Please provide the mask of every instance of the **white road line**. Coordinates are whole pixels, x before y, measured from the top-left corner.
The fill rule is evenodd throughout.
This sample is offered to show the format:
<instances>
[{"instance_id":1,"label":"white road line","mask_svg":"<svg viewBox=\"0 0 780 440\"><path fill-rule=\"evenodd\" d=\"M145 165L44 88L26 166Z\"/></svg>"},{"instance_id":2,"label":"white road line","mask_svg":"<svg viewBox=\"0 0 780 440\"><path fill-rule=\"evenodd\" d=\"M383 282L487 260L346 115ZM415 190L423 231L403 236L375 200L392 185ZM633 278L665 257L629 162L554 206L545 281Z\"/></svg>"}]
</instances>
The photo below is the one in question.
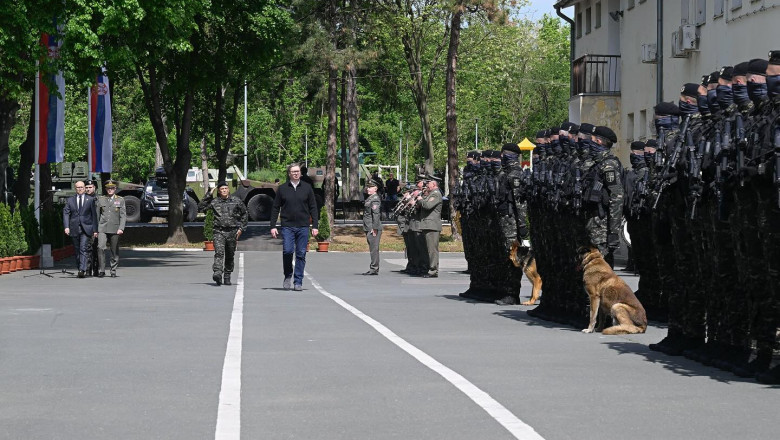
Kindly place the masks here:
<instances>
[{"instance_id":1,"label":"white road line","mask_svg":"<svg viewBox=\"0 0 780 440\"><path fill-rule=\"evenodd\" d=\"M327 292L309 273L304 273L313 285L320 293L338 304L369 325L393 343L416 359L424 365L437 373L465 394L512 434L516 439L525 440L543 440L542 436L537 433L533 428L525 423L489 395L460 375L403 339L386 327L340 298Z\"/></svg>"},{"instance_id":2,"label":"white road line","mask_svg":"<svg viewBox=\"0 0 780 440\"><path fill-rule=\"evenodd\" d=\"M241 426L241 373L242 351L244 279L244 253L240 253L238 261L238 275L226 351L223 367L221 388L220 392L215 436L215 440L240 440Z\"/></svg>"}]
</instances>

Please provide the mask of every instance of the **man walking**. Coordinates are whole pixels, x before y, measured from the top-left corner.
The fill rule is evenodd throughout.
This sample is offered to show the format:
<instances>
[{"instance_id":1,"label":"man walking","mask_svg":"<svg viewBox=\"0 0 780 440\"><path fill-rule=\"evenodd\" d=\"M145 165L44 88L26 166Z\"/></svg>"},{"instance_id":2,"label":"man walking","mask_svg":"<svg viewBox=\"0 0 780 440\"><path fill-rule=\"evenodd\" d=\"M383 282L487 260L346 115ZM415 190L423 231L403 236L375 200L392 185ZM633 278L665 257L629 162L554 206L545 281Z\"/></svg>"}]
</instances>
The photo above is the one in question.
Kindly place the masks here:
<instances>
[{"instance_id":1,"label":"man walking","mask_svg":"<svg viewBox=\"0 0 780 440\"><path fill-rule=\"evenodd\" d=\"M102 196L98 199L97 208L99 217L98 230L98 277L105 277L105 253L107 244L110 244L111 257L110 266L110 273L112 278L117 276L116 271L118 266L119 254L119 238L124 232L126 221L126 207L124 198L115 194L117 186L115 180L108 180L104 186L109 196Z\"/></svg>"},{"instance_id":2,"label":"man walking","mask_svg":"<svg viewBox=\"0 0 780 440\"><path fill-rule=\"evenodd\" d=\"M88 238L87 249L88 247L87 256L87 266L86 277L98 276L98 240L94 237L89 236ZM85 181L85 194L93 199L93 202L97 203L98 196L96 193L96 182L90 179Z\"/></svg>"},{"instance_id":3,"label":"man walking","mask_svg":"<svg viewBox=\"0 0 780 440\"><path fill-rule=\"evenodd\" d=\"M378 187L376 182L369 180L366 184L366 191L368 195L364 203L363 225L369 247L370 256L371 260L369 270L362 275L378 275L379 269L379 247L382 230L381 220L380 216L381 200L377 193Z\"/></svg>"},{"instance_id":4,"label":"man walking","mask_svg":"<svg viewBox=\"0 0 780 440\"><path fill-rule=\"evenodd\" d=\"M293 163L287 167L289 180L278 187L271 213L270 224L272 237L276 239L280 232L277 228L277 220L281 217L281 234L283 241L283 269L284 275L283 288L289 290L293 285L295 291L302 291L302 286L309 232L309 225L318 225L318 217L317 206L312 186L301 180L301 168L299 164ZM317 235L319 231L315 226L311 231L312 235ZM293 253L295 257L295 265L293 274Z\"/></svg>"},{"instance_id":5,"label":"man walking","mask_svg":"<svg viewBox=\"0 0 780 440\"><path fill-rule=\"evenodd\" d=\"M213 279L218 286L222 284L231 285L231 274L234 269L234 255L238 239L247 226L248 216L246 207L242 201L236 197L230 195L230 189L226 182L220 181L215 190L218 195L215 199L210 192L199 205L199 210L206 211L210 209L214 212L213 225L213 237L215 252L213 266Z\"/></svg>"},{"instance_id":6,"label":"man walking","mask_svg":"<svg viewBox=\"0 0 780 440\"><path fill-rule=\"evenodd\" d=\"M75 187L77 194L68 198L63 211L63 224L66 225L64 229L65 234L70 236L77 251L78 274L78 278L84 278L87 268L88 237L97 237L97 213L94 199L85 194L85 183L82 181L77 181Z\"/></svg>"}]
</instances>

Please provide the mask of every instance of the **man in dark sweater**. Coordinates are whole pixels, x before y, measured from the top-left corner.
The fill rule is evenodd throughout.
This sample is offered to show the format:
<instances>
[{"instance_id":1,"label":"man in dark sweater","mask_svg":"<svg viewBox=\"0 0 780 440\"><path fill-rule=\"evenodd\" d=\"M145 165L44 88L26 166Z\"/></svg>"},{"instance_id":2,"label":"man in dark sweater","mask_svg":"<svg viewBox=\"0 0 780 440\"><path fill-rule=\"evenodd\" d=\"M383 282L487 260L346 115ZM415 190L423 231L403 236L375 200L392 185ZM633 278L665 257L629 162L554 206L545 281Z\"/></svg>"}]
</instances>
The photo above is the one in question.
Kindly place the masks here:
<instances>
[{"instance_id":1,"label":"man in dark sweater","mask_svg":"<svg viewBox=\"0 0 780 440\"><path fill-rule=\"evenodd\" d=\"M305 265L306 250L310 225L314 226L311 233L316 236L319 232L316 226L318 222L318 212L314 193L311 185L301 180L301 168L299 164L293 163L287 167L289 180L278 187L271 214L270 224L272 237L278 237L277 221L281 215L281 234L283 241L283 264L284 278L283 287L289 290L293 285L295 291L301 291ZM293 274L293 254L295 254L295 265Z\"/></svg>"}]
</instances>

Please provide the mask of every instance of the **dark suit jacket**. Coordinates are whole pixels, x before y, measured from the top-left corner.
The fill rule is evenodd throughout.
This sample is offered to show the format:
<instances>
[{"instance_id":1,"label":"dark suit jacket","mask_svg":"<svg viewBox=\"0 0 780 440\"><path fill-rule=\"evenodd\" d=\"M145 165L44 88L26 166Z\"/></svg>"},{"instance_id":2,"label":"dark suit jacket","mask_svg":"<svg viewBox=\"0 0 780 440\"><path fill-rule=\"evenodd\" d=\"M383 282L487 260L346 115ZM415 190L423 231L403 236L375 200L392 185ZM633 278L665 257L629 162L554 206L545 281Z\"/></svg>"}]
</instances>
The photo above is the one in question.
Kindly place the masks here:
<instances>
[{"instance_id":1,"label":"dark suit jacket","mask_svg":"<svg viewBox=\"0 0 780 440\"><path fill-rule=\"evenodd\" d=\"M94 198L84 194L84 203L80 212L78 208L76 196L75 195L68 198L63 211L63 224L67 226L70 230L70 235L74 236L82 232L87 235L91 235L97 231L98 221L97 217L96 202Z\"/></svg>"}]
</instances>

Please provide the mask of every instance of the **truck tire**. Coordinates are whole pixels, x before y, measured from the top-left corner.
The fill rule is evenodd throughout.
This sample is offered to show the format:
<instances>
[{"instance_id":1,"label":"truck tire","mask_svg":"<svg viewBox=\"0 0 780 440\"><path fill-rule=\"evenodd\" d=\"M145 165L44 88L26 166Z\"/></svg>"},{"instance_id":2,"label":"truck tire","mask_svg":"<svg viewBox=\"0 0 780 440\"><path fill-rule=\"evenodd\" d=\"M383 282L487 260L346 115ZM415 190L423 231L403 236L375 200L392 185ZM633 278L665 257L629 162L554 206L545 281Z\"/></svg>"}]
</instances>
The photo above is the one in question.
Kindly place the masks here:
<instances>
[{"instance_id":1,"label":"truck tire","mask_svg":"<svg viewBox=\"0 0 780 440\"><path fill-rule=\"evenodd\" d=\"M134 196L129 195L124 197L126 210L126 222L131 223L136 223L140 221L141 217L141 203L139 199Z\"/></svg>"},{"instance_id":2,"label":"truck tire","mask_svg":"<svg viewBox=\"0 0 780 440\"><path fill-rule=\"evenodd\" d=\"M265 194L255 194L249 201L247 207L249 218L253 221L265 221L270 220L270 215L273 203L273 199L269 196Z\"/></svg>"},{"instance_id":3,"label":"truck tire","mask_svg":"<svg viewBox=\"0 0 780 440\"><path fill-rule=\"evenodd\" d=\"M194 200L188 198L187 205L184 217L185 217L185 221L189 222L193 222L196 220L198 209L198 207Z\"/></svg>"}]
</instances>

